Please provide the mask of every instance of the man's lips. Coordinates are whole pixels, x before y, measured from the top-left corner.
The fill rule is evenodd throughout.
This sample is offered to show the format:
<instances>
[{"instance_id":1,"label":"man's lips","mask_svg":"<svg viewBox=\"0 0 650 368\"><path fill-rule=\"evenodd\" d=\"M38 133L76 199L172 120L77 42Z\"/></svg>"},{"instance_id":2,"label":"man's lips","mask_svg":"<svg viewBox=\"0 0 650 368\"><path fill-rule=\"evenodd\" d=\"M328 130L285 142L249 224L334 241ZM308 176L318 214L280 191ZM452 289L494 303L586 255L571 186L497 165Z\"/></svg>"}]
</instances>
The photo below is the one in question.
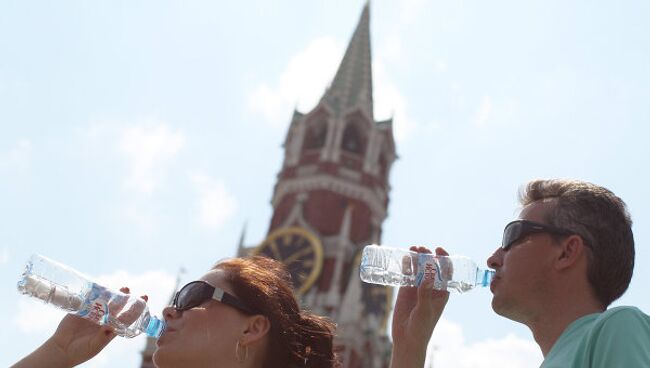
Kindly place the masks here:
<instances>
[{"instance_id":1,"label":"man's lips","mask_svg":"<svg viewBox=\"0 0 650 368\"><path fill-rule=\"evenodd\" d=\"M496 283L500 280L500 276L497 276L495 275L492 280L490 284L490 290L493 294L494 292L496 287Z\"/></svg>"}]
</instances>

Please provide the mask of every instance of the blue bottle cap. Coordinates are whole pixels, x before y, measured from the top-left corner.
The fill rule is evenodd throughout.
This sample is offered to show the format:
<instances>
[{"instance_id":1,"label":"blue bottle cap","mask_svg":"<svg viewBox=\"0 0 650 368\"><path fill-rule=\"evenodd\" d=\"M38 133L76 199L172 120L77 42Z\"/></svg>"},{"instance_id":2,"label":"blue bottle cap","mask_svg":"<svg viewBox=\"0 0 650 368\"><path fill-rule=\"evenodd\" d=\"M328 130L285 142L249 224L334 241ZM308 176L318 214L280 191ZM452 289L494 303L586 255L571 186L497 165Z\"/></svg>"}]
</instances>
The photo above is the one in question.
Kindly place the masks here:
<instances>
[{"instance_id":1,"label":"blue bottle cap","mask_svg":"<svg viewBox=\"0 0 650 368\"><path fill-rule=\"evenodd\" d=\"M478 284L485 287L489 286L495 274L495 271L493 270L482 270L483 273L481 282L480 283L476 283Z\"/></svg>"},{"instance_id":2,"label":"blue bottle cap","mask_svg":"<svg viewBox=\"0 0 650 368\"><path fill-rule=\"evenodd\" d=\"M146 335L158 339L164 333L166 326L166 322L154 316L153 315L150 319L145 331Z\"/></svg>"}]
</instances>

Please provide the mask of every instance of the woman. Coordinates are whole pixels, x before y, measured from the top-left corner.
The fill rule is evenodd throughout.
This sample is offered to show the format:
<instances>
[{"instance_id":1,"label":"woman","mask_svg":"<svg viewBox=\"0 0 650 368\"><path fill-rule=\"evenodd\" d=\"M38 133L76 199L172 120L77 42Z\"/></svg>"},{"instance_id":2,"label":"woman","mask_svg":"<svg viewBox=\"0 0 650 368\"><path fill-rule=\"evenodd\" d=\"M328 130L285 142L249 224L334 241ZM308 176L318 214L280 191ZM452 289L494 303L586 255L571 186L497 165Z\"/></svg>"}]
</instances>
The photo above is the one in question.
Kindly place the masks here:
<instances>
[{"instance_id":1,"label":"woman","mask_svg":"<svg viewBox=\"0 0 650 368\"><path fill-rule=\"evenodd\" d=\"M160 368L173 367L231 367L276 368L285 367L328 368L337 366L333 349L333 338L335 326L330 320L300 309L293 294L289 275L280 263L263 257L229 259L220 262L198 280L185 285L176 295L173 305L164 309L163 314L168 327L157 343L158 348L153 357L155 365ZM54 335L34 352L16 364L13 368L34 367L71 367L86 361L101 351L115 336L110 327L105 326L99 327L90 322L69 314L63 319Z\"/></svg>"}]
</instances>

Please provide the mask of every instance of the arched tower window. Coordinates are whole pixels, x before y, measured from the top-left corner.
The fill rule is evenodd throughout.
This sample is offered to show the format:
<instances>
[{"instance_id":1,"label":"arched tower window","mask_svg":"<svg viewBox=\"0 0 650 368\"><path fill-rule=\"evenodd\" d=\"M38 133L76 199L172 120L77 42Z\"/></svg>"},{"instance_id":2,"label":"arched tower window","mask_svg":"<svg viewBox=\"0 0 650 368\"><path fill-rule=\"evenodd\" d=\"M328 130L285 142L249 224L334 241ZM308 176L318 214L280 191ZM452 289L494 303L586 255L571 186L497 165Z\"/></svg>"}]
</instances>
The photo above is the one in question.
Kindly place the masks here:
<instances>
[{"instance_id":1,"label":"arched tower window","mask_svg":"<svg viewBox=\"0 0 650 368\"><path fill-rule=\"evenodd\" d=\"M302 150L305 151L323 148L327 139L328 115L322 111L320 111L313 115L305 122L307 125L305 131L305 135L302 141Z\"/></svg>"},{"instance_id":2,"label":"arched tower window","mask_svg":"<svg viewBox=\"0 0 650 368\"><path fill-rule=\"evenodd\" d=\"M349 123L346 127L343 134L342 145L342 149L348 152L361 155L364 149L364 145L363 138L359 130L354 123Z\"/></svg>"},{"instance_id":3,"label":"arched tower window","mask_svg":"<svg viewBox=\"0 0 650 368\"><path fill-rule=\"evenodd\" d=\"M307 130L306 131L303 146L303 150L317 149L322 148L325 144L327 133L328 124L326 116L322 116L308 122Z\"/></svg>"},{"instance_id":4,"label":"arched tower window","mask_svg":"<svg viewBox=\"0 0 650 368\"><path fill-rule=\"evenodd\" d=\"M328 114L320 111L310 117L304 123L306 124L302 139L302 144L299 162L300 165L309 165L317 163L320 159L322 152L327 140L329 122L328 121Z\"/></svg>"}]
</instances>

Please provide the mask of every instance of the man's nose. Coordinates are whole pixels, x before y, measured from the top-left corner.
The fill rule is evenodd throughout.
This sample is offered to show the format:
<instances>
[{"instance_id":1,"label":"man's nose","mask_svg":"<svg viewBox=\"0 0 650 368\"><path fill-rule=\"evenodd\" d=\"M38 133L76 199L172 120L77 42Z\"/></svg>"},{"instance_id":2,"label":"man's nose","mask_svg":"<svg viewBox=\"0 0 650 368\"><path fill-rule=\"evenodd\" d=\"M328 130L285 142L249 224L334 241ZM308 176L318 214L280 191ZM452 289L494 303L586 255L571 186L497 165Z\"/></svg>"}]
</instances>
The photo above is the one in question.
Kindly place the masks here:
<instances>
[{"instance_id":1,"label":"man's nose","mask_svg":"<svg viewBox=\"0 0 650 368\"><path fill-rule=\"evenodd\" d=\"M503 255L503 251L501 247L500 247L495 250L495 251L487 260L487 266L492 269L496 269L502 266Z\"/></svg>"}]
</instances>

